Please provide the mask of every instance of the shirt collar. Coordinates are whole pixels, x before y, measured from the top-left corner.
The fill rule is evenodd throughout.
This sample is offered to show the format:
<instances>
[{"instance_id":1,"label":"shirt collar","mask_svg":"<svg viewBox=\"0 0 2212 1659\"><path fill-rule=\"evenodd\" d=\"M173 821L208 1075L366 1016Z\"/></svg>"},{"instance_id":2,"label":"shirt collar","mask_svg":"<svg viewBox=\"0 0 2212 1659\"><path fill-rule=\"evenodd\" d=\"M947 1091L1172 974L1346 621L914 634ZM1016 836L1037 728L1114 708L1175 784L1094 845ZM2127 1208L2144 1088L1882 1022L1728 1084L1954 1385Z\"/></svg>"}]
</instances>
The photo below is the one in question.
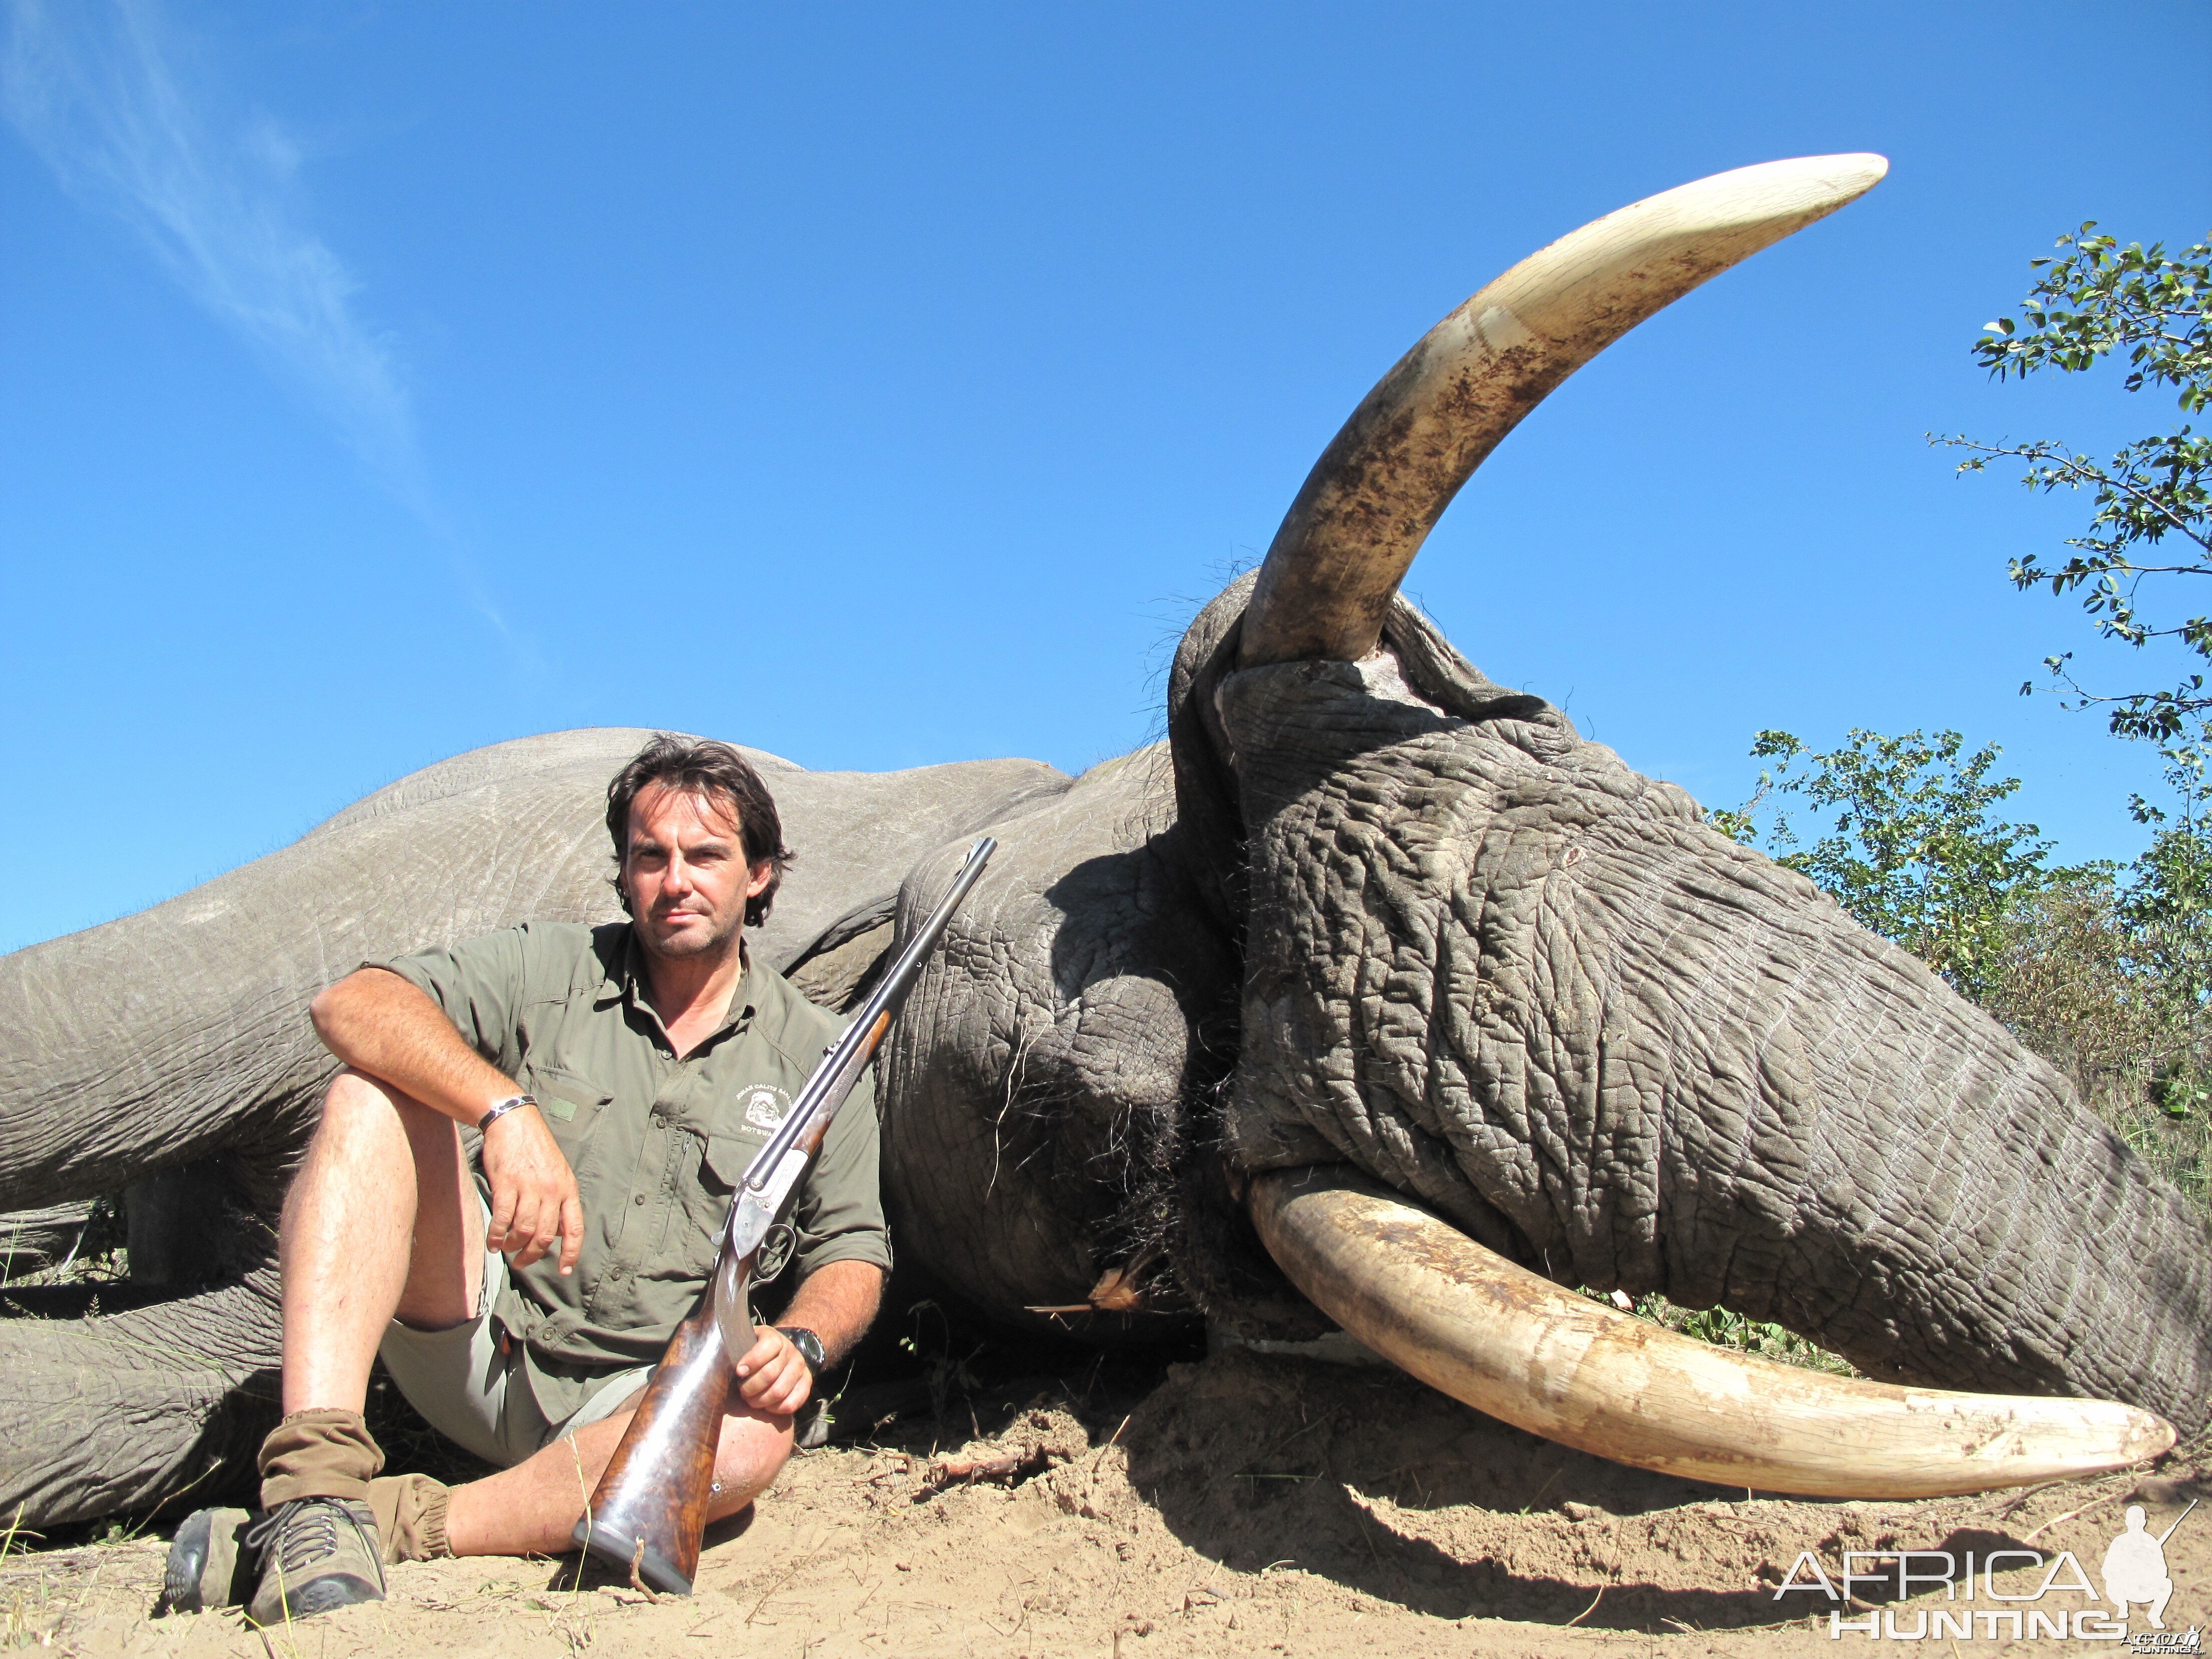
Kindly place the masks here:
<instances>
[{"instance_id":1,"label":"shirt collar","mask_svg":"<svg viewBox=\"0 0 2212 1659\"><path fill-rule=\"evenodd\" d=\"M633 924L626 924L617 971L603 971L600 984L593 997L593 1008L604 1008L620 1000L659 1024L659 1017L643 992L644 956ZM709 1043L732 1030L749 1024L757 1013L757 994L761 981L750 956L750 942L740 933L741 976L726 1018L707 1040Z\"/></svg>"}]
</instances>

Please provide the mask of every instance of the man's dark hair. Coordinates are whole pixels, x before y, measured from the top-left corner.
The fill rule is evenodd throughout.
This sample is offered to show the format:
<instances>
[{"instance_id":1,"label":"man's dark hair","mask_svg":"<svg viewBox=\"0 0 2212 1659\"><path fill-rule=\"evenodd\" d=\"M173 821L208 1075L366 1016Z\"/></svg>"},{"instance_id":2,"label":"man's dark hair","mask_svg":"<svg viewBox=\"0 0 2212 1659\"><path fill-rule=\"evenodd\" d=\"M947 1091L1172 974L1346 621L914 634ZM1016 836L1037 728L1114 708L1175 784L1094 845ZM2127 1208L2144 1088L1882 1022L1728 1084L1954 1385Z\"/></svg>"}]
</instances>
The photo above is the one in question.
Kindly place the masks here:
<instances>
[{"instance_id":1,"label":"man's dark hair","mask_svg":"<svg viewBox=\"0 0 2212 1659\"><path fill-rule=\"evenodd\" d=\"M610 782L605 820L613 844L617 871L613 884L626 914L632 914L630 898L622 882L621 867L627 851L628 816L637 794L652 784L707 799L718 798L737 817L744 859L749 868L765 860L773 866L768 887L746 902L744 925L757 927L766 920L785 872L795 857L782 843L780 820L774 800L755 769L734 748L725 743L657 732Z\"/></svg>"}]
</instances>

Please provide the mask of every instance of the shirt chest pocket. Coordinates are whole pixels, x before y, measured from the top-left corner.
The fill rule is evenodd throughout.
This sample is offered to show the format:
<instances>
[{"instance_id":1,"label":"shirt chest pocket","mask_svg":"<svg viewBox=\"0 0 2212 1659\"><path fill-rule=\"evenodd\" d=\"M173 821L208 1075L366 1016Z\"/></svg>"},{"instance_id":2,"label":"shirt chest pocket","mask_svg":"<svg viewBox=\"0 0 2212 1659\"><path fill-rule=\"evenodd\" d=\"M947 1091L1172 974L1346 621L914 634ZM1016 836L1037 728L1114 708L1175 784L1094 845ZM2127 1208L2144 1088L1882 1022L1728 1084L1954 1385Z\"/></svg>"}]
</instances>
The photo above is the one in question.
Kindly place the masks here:
<instances>
[{"instance_id":1,"label":"shirt chest pocket","mask_svg":"<svg viewBox=\"0 0 2212 1659\"><path fill-rule=\"evenodd\" d=\"M612 1098L611 1094L580 1073L553 1064L526 1063L521 1079L527 1091L538 1100L540 1111L571 1169L580 1179L586 1160L592 1150Z\"/></svg>"}]
</instances>

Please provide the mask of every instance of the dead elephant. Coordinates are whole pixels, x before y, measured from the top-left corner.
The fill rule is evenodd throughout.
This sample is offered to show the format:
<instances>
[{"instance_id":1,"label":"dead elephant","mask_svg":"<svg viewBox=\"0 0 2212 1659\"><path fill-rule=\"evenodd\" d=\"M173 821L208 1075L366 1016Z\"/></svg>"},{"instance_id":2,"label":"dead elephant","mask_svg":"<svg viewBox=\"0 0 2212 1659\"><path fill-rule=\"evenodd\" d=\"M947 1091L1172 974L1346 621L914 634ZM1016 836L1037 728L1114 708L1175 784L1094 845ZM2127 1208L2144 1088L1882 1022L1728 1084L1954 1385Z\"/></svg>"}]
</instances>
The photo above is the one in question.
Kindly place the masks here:
<instances>
[{"instance_id":1,"label":"dead elephant","mask_svg":"<svg viewBox=\"0 0 2212 1659\"><path fill-rule=\"evenodd\" d=\"M1963 1490L2147 1456L2205 1418L2212 1355L2207 1226L2077 1103L2059 1076L1914 960L1856 927L1807 881L1720 836L1680 790L1640 777L1541 700L1491 684L1395 592L1423 538L1487 451L1575 367L1688 289L1860 194L1881 175L1877 157L1832 157L1742 169L1626 208L1536 253L1453 313L1383 378L1314 468L1258 574L1231 586L1188 629L1170 679L1167 742L1071 778L1029 761L978 762L881 775L818 774L757 756L801 855L757 948L820 1001L843 1006L984 829L1003 848L920 987L880 1063L887 1194L903 1249L1003 1316L1127 1323L1193 1310L1255 1334L1318 1331L1316 1304L1418 1375L1527 1426L1630 1461L1779 1490L1904 1492ZM441 763L381 791L280 851L142 915L18 952L0 966L0 1210L134 1191L133 1270L162 1287L125 1312L0 1324L0 1510L35 1525L143 1505L196 1486L253 1445L271 1412L278 1346L269 1225L331 1066L301 1013L313 992L364 959L538 918L612 920L601 791L641 733L595 730L520 740ZM1648 1291L1780 1322L1898 1383L1998 1390L2010 1401L1817 1378L1717 1355L1547 1286Z\"/></svg>"}]
</instances>

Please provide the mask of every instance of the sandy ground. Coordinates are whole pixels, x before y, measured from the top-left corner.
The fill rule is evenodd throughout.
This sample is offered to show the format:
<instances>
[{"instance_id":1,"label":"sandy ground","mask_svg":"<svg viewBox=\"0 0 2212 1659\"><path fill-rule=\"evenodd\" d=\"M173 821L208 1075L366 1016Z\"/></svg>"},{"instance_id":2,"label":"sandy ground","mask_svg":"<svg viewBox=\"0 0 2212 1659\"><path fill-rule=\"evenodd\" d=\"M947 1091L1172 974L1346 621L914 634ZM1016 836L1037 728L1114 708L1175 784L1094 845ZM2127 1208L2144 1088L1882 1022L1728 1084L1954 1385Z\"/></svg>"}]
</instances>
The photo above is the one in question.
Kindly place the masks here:
<instances>
[{"instance_id":1,"label":"sandy ground","mask_svg":"<svg viewBox=\"0 0 2212 1659\"><path fill-rule=\"evenodd\" d=\"M1170 1368L1156 1388L1124 1397L1047 1382L957 1413L957 1437L938 1419L881 1424L864 1443L805 1454L749 1518L710 1534L694 1596L655 1601L558 1562L499 1559L395 1567L387 1601L260 1634L230 1613L151 1620L165 1544L150 1535L0 1559L0 1642L74 1653L333 1659L364 1651L497 1656L611 1654L843 1656L1304 1656L1773 1655L1909 1650L1855 1629L1831 1638L1825 1599L1774 1589L1803 1550L1838 1573L1844 1550L2072 1550L2095 1580L2128 1502L2142 1502L2156 1533L2212 1491L2204 1443L2147 1470L2018 1493L1917 1504L1790 1501L1648 1475L1573 1453L1508 1428L1387 1371L1234 1352ZM1926 1612L2067 1611L2092 1605L2077 1591L2007 1604L1937 1583L1903 1604L1864 1581L1848 1620L1891 1619L1902 1641ZM2212 1618L2212 1503L2167 1541L2171 1631ZM1909 1650L1941 1654L2128 1652L2127 1642L2069 1639L1970 1620ZM1016 1460L1009 1483L943 1484L946 1458ZM2045 1575L2017 1559L1996 1589L2030 1595Z\"/></svg>"}]
</instances>

